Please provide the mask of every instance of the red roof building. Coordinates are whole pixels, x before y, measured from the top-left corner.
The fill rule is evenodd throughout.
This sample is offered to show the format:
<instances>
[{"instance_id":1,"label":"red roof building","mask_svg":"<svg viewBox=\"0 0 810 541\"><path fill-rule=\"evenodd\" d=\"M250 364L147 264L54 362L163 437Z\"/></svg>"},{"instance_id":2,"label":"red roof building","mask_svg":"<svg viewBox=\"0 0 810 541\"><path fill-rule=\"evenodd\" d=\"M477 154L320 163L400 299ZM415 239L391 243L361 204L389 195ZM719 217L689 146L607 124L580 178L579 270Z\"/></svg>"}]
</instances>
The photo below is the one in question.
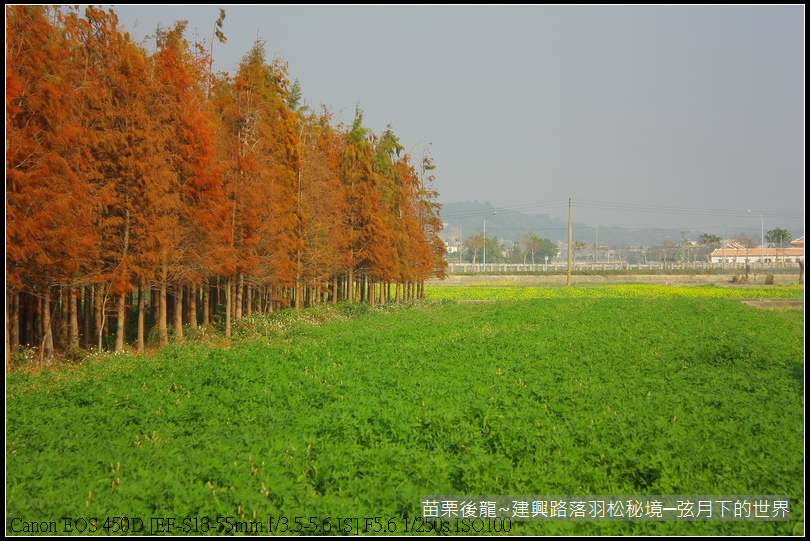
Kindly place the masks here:
<instances>
[{"instance_id":1,"label":"red roof building","mask_svg":"<svg viewBox=\"0 0 810 541\"><path fill-rule=\"evenodd\" d=\"M758 263L764 260L765 263L792 263L800 261L804 261L804 237L791 243L794 246L779 248L766 248L761 246L754 248L741 248L728 246L714 250L710 255L710 261L713 263L722 263L736 265Z\"/></svg>"}]
</instances>

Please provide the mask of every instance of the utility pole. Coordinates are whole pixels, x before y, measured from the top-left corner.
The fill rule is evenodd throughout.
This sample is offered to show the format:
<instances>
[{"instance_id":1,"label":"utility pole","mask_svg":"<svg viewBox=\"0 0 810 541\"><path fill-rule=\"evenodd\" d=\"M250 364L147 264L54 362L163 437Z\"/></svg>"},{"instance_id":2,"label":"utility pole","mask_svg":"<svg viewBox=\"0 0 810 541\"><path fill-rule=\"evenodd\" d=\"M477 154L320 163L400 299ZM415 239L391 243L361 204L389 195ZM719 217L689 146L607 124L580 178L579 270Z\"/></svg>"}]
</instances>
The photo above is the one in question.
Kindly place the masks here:
<instances>
[{"instance_id":1,"label":"utility pole","mask_svg":"<svg viewBox=\"0 0 810 541\"><path fill-rule=\"evenodd\" d=\"M486 221L489 216L488 216L486 217L485 217L483 222L484 232L484 239L483 262L483 271L486 272L486 250L487 244L486 229ZM491 217L492 215L496 215L498 214L497 210L496 212L492 212Z\"/></svg>"},{"instance_id":2,"label":"utility pole","mask_svg":"<svg viewBox=\"0 0 810 541\"><path fill-rule=\"evenodd\" d=\"M764 231L764 220L763 215L757 212L754 212L748 208L747 212L754 214L758 214L761 219L761 246L760 244L761 252L761 260L760 258L761 265L764 269L765 263L765 254Z\"/></svg>"},{"instance_id":3,"label":"utility pole","mask_svg":"<svg viewBox=\"0 0 810 541\"><path fill-rule=\"evenodd\" d=\"M571 211L571 197L569 197L568 222L568 262L567 281L567 285L570 286L571 285L572 263L573 238L572 234Z\"/></svg>"}]
</instances>

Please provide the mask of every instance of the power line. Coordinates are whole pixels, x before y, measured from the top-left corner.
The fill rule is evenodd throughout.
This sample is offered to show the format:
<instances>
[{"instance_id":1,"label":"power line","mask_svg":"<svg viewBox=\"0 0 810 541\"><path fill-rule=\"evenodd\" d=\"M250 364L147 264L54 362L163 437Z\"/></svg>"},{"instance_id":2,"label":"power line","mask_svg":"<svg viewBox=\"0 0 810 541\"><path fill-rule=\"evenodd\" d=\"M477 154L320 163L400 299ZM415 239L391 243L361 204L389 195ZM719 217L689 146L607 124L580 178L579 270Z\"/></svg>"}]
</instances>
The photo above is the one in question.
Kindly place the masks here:
<instances>
[{"instance_id":1,"label":"power line","mask_svg":"<svg viewBox=\"0 0 810 541\"><path fill-rule=\"evenodd\" d=\"M442 218L455 219L479 217L483 217L488 215L495 211L500 213L511 212L516 212L523 213L531 211L550 210L557 208L564 208L568 203L564 200L525 204L520 205L501 207L489 207L485 209L479 210L455 213L448 214L442 213Z\"/></svg>"},{"instance_id":2,"label":"power line","mask_svg":"<svg viewBox=\"0 0 810 541\"><path fill-rule=\"evenodd\" d=\"M744 209L725 209L652 205L602 201L583 199L574 200L574 208L581 208L627 212L644 212L660 214L695 215L735 218L744 218L750 214ZM495 210L501 213L510 211L524 213L532 211L563 209L567 207L567 200L553 200L545 202L531 203L502 207L490 207L485 210L446 214L442 214L443 218L452 219L483 217ZM804 212L759 210L759 213L770 218L795 219L804 218Z\"/></svg>"},{"instance_id":3,"label":"power line","mask_svg":"<svg viewBox=\"0 0 810 541\"><path fill-rule=\"evenodd\" d=\"M577 200L577 206L584 208L590 208L606 210L615 210L635 212L651 212L659 214L707 215L718 217L722 216L731 217L747 217L749 212L745 209L725 209L709 208L662 206L658 205L647 205L618 202L609 202L584 199ZM798 218L805 216L803 212L779 211L766 211L762 210L758 212L764 216Z\"/></svg>"}]
</instances>

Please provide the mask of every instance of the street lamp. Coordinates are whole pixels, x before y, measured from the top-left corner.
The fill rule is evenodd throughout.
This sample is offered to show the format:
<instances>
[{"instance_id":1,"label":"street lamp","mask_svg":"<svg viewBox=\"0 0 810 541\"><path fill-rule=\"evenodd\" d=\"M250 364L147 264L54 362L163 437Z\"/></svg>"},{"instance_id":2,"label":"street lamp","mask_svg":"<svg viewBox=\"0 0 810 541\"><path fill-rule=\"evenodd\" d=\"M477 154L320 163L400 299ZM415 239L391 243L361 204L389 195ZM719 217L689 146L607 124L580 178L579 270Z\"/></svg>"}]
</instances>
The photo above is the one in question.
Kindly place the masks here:
<instances>
[{"instance_id":1,"label":"street lamp","mask_svg":"<svg viewBox=\"0 0 810 541\"><path fill-rule=\"evenodd\" d=\"M462 264L463 246L463 229L462 222L460 222L458 228L459 226L459 234L456 238L456 243L458 250L458 262Z\"/></svg>"},{"instance_id":2,"label":"street lamp","mask_svg":"<svg viewBox=\"0 0 810 541\"><path fill-rule=\"evenodd\" d=\"M463 227L461 222L460 221L459 228L459 234L458 241L457 241L459 245L459 262L460 264L462 260L463 244Z\"/></svg>"},{"instance_id":3,"label":"street lamp","mask_svg":"<svg viewBox=\"0 0 810 541\"><path fill-rule=\"evenodd\" d=\"M489 216L485 217L483 222L484 234L484 243L483 260L483 264L484 272L486 272L486 249L487 245L486 226L486 221ZM495 212L494 212L490 215L496 215L499 213Z\"/></svg>"},{"instance_id":4,"label":"street lamp","mask_svg":"<svg viewBox=\"0 0 810 541\"><path fill-rule=\"evenodd\" d=\"M761 213L754 213L752 210L748 209L747 212L757 214L760 216L761 220L761 264L764 269L765 262L764 245L765 247L764 240L764 219Z\"/></svg>"}]
</instances>

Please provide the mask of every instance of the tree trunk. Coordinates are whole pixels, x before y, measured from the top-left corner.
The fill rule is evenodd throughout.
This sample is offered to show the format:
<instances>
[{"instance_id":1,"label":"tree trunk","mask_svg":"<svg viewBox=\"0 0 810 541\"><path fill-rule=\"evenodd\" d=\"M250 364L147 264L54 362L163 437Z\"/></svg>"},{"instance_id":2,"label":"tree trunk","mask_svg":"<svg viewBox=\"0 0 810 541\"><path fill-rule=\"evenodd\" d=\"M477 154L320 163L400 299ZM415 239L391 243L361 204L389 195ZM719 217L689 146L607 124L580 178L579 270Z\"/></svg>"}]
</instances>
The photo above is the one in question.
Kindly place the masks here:
<instances>
[{"instance_id":1,"label":"tree trunk","mask_svg":"<svg viewBox=\"0 0 810 541\"><path fill-rule=\"evenodd\" d=\"M169 344L168 335L168 329L167 320L168 316L167 311L167 299L166 270L164 266L163 275L159 287L158 313L157 322L159 346L163 347Z\"/></svg>"},{"instance_id":2,"label":"tree trunk","mask_svg":"<svg viewBox=\"0 0 810 541\"><path fill-rule=\"evenodd\" d=\"M123 351L124 342L125 326L126 294L121 294L118 298L118 303L116 313L117 322L116 335L114 349L115 352L119 352Z\"/></svg>"},{"instance_id":3,"label":"tree trunk","mask_svg":"<svg viewBox=\"0 0 810 541\"><path fill-rule=\"evenodd\" d=\"M185 284L180 286L182 293L182 300L181 319L184 324L188 325L190 317L189 316L189 309L190 284Z\"/></svg>"},{"instance_id":4,"label":"tree trunk","mask_svg":"<svg viewBox=\"0 0 810 541\"><path fill-rule=\"evenodd\" d=\"M205 326L210 323L210 285L205 281L202 287L202 295L203 293L202 302L203 307L202 314L202 325Z\"/></svg>"},{"instance_id":5,"label":"tree trunk","mask_svg":"<svg viewBox=\"0 0 810 541\"><path fill-rule=\"evenodd\" d=\"M149 299L150 297L149 312L153 327L157 327L157 325L159 318L159 314L160 298L159 287L153 284L150 288L150 292Z\"/></svg>"},{"instance_id":6,"label":"tree trunk","mask_svg":"<svg viewBox=\"0 0 810 541\"><path fill-rule=\"evenodd\" d=\"M69 317L68 298L69 290L64 287L59 287L58 322L58 330L57 343L60 348L65 349L67 348L69 331L68 327Z\"/></svg>"},{"instance_id":7,"label":"tree trunk","mask_svg":"<svg viewBox=\"0 0 810 541\"><path fill-rule=\"evenodd\" d=\"M42 300L42 323L43 327L42 332L41 360L48 360L53 357L54 352L53 337L50 309L50 300L51 294L50 289L46 288L44 296Z\"/></svg>"},{"instance_id":8,"label":"tree trunk","mask_svg":"<svg viewBox=\"0 0 810 541\"><path fill-rule=\"evenodd\" d=\"M10 348L17 348L20 344L19 314L20 310L20 295L18 292L8 293L9 319L7 324L9 332L8 341ZM10 360L7 357L7 362Z\"/></svg>"},{"instance_id":9,"label":"tree trunk","mask_svg":"<svg viewBox=\"0 0 810 541\"><path fill-rule=\"evenodd\" d=\"M225 325L225 338L230 340L231 336L231 285L232 279L229 275L226 282L226 291L225 298L226 296Z\"/></svg>"},{"instance_id":10,"label":"tree trunk","mask_svg":"<svg viewBox=\"0 0 810 541\"><path fill-rule=\"evenodd\" d=\"M239 273L238 275L236 295L235 297L234 316L236 320L242 317L243 286L244 282L244 277L242 273Z\"/></svg>"},{"instance_id":11,"label":"tree trunk","mask_svg":"<svg viewBox=\"0 0 810 541\"><path fill-rule=\"evenodd\" d=\"M102 335L104 340L108 340L110 335L110 321L111 319L106 309L107 307L107 301L108 297L105 296L103 305L104 309L102 313L103 331Z\"/></svg>"},{"instance_id":12,"label":"tree trunk","mask_svg":"<svg viewBox=\"0 0 810 541\"><path fill-rule=\"evenodd\" d=\"M126 326L125 322L126 316L126 293L122 292L119 298L117 312L117 325L114 351L119 352L123 350ZM130 224L130 214L129 209L125 209L125 214L123 238L122 263L126 262L128 253L129 232ZM127 269L124 263L124 269Z\"/></svg>"},{"instance_id":13,"label":"tree trunk","mask_svg":"<svg viewBox=\"0 0 810 541\"><path fill-rule=\"evenodd\" d=\"M93 313L92 309L93 289L90 285L83 288L83 300L82 309L83 313L82 328L82 343L84 347L89 349L92 345L91 341L92 335L92 327L91 322Z\"/></svg>"},{"instance_id":14,"label":"tree trunk","mask_svg":"<svg viewBox=\"0 0 810 541\"><path fill-rule=\"evenodd\" d=\"M183 341L183 285L178 283L174 288L175 293L174 304L174 336L175 342Z\"/></svg>"},{"instance_id":15,"label":"tree trunk","mask_svg":"<svg viewBox=\"0 0 810 541\"><path fill-rule=\"evenodd\" d=\"M188 289L188 304L187 323L192 328L197 328L197 310L198 288L196 284L189 284Z\"/></svg>"},{"instance_id":16,"label":"tree trunk","mask_svg":"<svg viewBox=\"0 0 810 541\"><path fill-rule=\"evenodd\" d=\"M24 293L23 299L25 310L25 326L23 334L23 342L25 345L32 346L36 344L35 335L35 326L36 322L35 313L38 313L39 305L39 300L30 293Z\"/></svg>"},{"instance_id":17,"label":"tree trunk","mask_svg":"<svg viewBox=\"0 0 810 541\"><path fill-rule=\"evenodd\" d=\"M95 305L95 331L96 345L99 352L102 350L105 318L105 307L104 288L100 285L95 287L94 303Z\"/></svg>"},{"instance_id":18,"label":"tree trunk","mask_svg":"<svg viewBox=\"0 0 810 541\"><path fill-rule=\"evenodd\" d=\"M145 352L145 313L146 309L145 302L146 285L144 280L140 279L138 287L138 305L137 328L137 352L141 354Z\"/></svg>"},{"instance_id":19,"label":"tree trunk","mask_svg":"<svg viewBox=\"0 0 810 541\"><path fill-rule=\"evenodd\" d=\"M69 324L69 340L68 347L71 349L75 349L79 347L79 328L78 313L79 309L77 295L81 292L71 288L68 291Z\"/></svg>"},{"instance_id":20,"label":"tree trunk","mask_svg":"<svg viewBox=\"0 0 810 541\"><path fill-rule=\"evenodd\" d=\"M8 316L6 327L6 368L7 372L11 370L12 334L16 331L12 331L12 327L16 325L18 318L17 312L14 306L14 300L17 296L16 292L12 293L7 288L6 293L6 308Z\"/></svg>"},{"instance_id":21,"label":"tree trunk","mask_svg":"<svg viewBox=\"0 0 810 541\"><path fill-rule=\"evenodd\" d=\"M297 311L303 309L302 302L303 290L299 272L296 272L294 282L294 309Z\"/></svg>"},{"instance_id":22,"label":"tree trunk","mask_svg":"<svg viewBox=\"0 0 810 541\"><path fill-rule=\"evenodd\" d=\"M166 305L167 323L167 329L170 325L173 330L174 320L174 307L175 299L174 286L167 284L166 289L166 297L167 301ZM169 323L171 320L171 324Z\"/></svg>"}]
</instances>

